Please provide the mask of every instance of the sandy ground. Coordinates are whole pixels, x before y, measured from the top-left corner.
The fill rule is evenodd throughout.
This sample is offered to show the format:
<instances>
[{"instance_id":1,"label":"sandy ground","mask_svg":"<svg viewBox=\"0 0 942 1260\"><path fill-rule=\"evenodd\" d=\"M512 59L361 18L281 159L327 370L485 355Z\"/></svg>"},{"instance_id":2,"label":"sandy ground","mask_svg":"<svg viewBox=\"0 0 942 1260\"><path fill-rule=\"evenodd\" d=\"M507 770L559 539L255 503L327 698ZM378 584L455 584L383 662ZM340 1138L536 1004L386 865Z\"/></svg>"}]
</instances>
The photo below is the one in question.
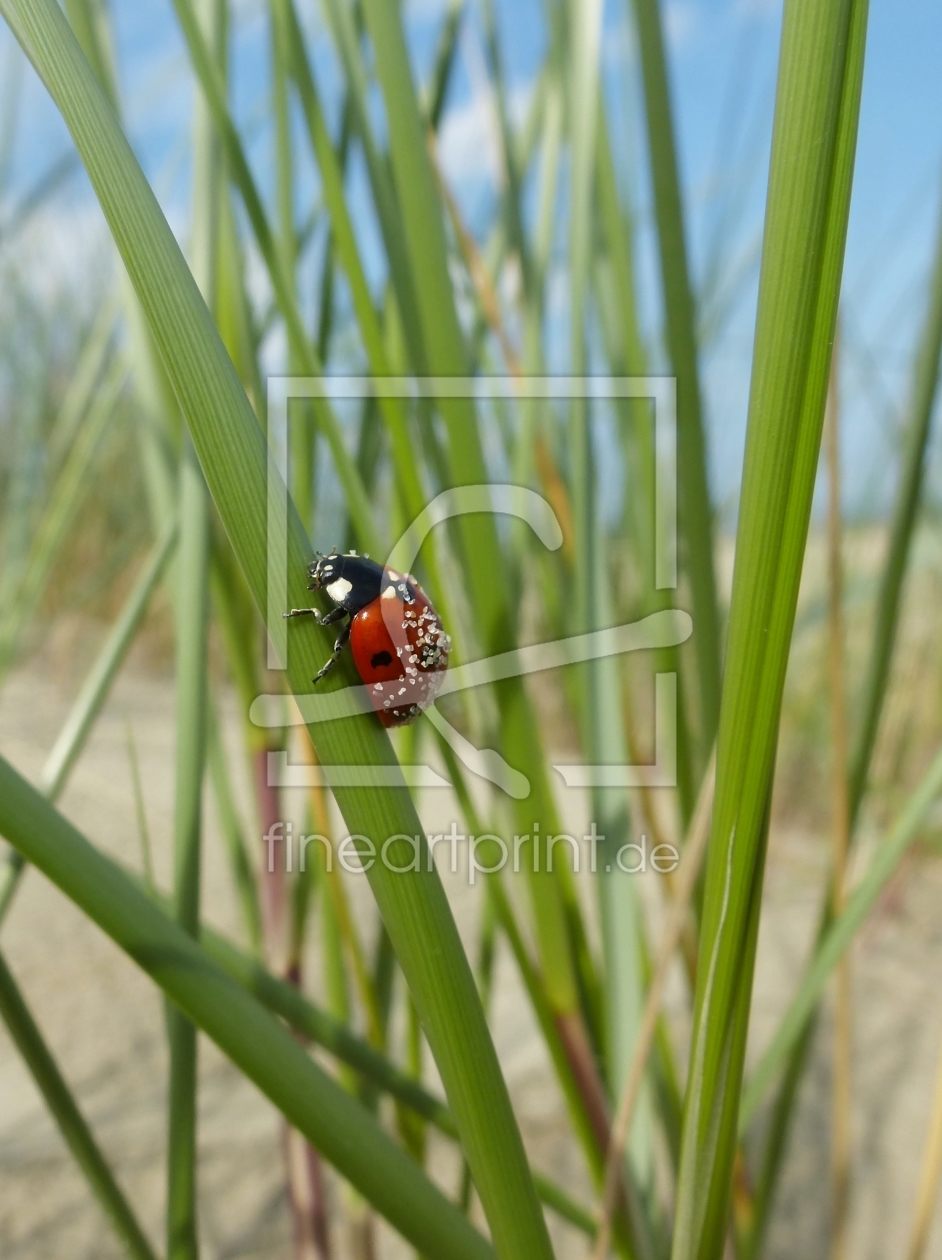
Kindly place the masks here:
<instances>
[{"instance_id":1,"label":"sandy ground","mask_svg":"<svg viewBox=\"0 0 942 1260\"><path fill-rule=\"evenodd\" d=\"M42 877L31 871L3 928L2 947L70 1084L153 1239L162 1235L165 1056L162 1004L148 980ZM939 976L942 972L942 862L922 856L909 862L872 917L853 953L856 992L853 1222L849 1255L863 1259L901 1255L907 1234L942 1028ZM207 1260L256 1257L285 1260L293 1255L281 1164L279 1120L270 1106L205 1039L201 1044L200 1180L203 1253ZM8 1038L0 1028L0 1254L7 1260L106 1259L121 1254ZM104 850L137 864L139 850L126 748L126 720L135 732L159 877L166 883L172 810L173 692L169 682L133 672L120 681L61 802L64 812ZM492 1027L532 1161L589 1204L587 1179L539 1038L509 958L499 954ZM821 843L801 834L778 833L770 853L750 1047L750 1061L769 1035L802 967L816 915L824 858ZM829 1025L823 1019L804 1089L766 1254L774 1258L827 1255L829 1087ZM0 751L28 776L36 777L67 710L69 698L56 682L34 670L13 676L0 695ZM209 810L204 880L204 910L211 923L237 934L235 902L214 820ZM479 896L461 875L445 879L462 935L472 949ZM451 1149L435 1142L429 1158L434 1176L454 1188L458 1169ZM584 1254L578 1235L554 1221L553 1231L559 1260ZM443 794L427 793L420 806L428 827L450 814ZM371 907L365 880L350 880L359 921L369 922ZM380 1255L391 1260L411 1253L383 1229ZM349 1207L349 1196L332 1178L328 1187L333 1207ZM928 1254L942 1258L942 1225L937 1220ZM564 815L578 821L583 805L576 797L563 803ZM344 1230L336 1229L335 1255L346 1256ZM670 1006L682 1009L679 987Z\"/></svg>"}]
</instances>

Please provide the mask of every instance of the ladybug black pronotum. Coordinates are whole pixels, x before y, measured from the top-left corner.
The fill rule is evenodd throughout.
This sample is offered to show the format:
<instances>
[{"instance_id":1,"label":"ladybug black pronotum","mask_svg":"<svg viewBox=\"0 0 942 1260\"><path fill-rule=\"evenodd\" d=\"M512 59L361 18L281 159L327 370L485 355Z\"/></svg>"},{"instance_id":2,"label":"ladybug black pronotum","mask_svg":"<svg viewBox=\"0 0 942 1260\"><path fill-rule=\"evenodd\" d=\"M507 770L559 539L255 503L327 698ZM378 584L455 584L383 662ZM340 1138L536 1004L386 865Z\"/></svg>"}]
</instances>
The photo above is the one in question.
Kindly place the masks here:
<instances>
[{"instance_id":1,"label":"ladybug black pronotum","mask_svg":"<svg viewBox=\"0 0 942 1260\"><path fill-rule=\"evenodd\" d=\"M323 590L335 606L326 616L314 608L292 609L285 617L311 615L319 625L331 625L348 618L335 643L333 653L314 679L315 684L332 669L348 641L360 679L369 687L373 706L385 727L409 724L434 700L446 671L451 643L433 606L414 578L399 573L353 551L344 555L334 551L326 555L318 553L308 570L311 590Z\"/></svg>"}]
</instances>

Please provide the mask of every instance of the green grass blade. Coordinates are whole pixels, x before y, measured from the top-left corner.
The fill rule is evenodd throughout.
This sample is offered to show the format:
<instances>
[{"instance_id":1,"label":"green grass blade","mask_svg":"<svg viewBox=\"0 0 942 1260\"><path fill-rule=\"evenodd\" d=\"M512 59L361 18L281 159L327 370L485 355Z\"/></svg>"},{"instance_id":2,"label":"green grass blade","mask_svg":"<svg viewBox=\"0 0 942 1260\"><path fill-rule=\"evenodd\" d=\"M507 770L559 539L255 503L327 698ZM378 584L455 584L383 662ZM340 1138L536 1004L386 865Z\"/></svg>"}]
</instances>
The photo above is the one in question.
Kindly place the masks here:
<instances>
[{"instance_id":1,"label":"green grass blade","mask_svg":"<svg viewBox=\"0 0 942 1260\"><path fill-rule=\"evenodd\" d=\"M94 461L116 412L117 403L125 382L124 371L116 371L109 377L107 385L99 393L83 424L81 431L61 469L28 552L22 581L18 590L7 597L8 602L0 620L0 677L8 670L14 658L22 633L38 606L55 561L67 540L79 510L92 485Z\"/></svg>"},{"instance_id":2,"label":"green grass blade","mask_svg":"<svg viewBox=\"0 0 942 1260\"><path fill-rule=\"evenodd\" d=\"M202 856L202 813L208 700L207 655L210 535L209 499L192 441L185 434L180 461L180 538L175 578L176 652L176 747L173 846L173 915L184 931L195 938L199 936ZM166 1022L169 1052L166 1227L168 1260L198 1260L197 1171L198 1051L197 1028L184 1014L168 1002ZM193 261L195 278L212 309L216 308L217 252L216 228L222 181L221 152L211 113L202 94L196 100L194 116ZM225 0L200 0L200 19L217 65L224 52Z\"/></svg>"},{"instance_id":3,"label":"green grass blade","mask_svg":"<svg viewBox=\"0 0 942 1260\"><path fill-rule=\"evenodd\" d=\"M415 375L425 375L430 370L424 343L415 280L410 264L401 216L387 159L380 151L373 133L369 102L370 86L361 55L351 7L342 0L325 0L324 9L344 72L353 125L362 145L375 206L381 229L404 338Z\"/></svg>"},{"instance_id":4,"label":"green grass blade","mask_svg":"<svg viewBox=\"0 0 942 1260\"><path fill-rule=\"evenodd\" d=\"M306 126L321 176L324 200L330 214L334 246L350 287L352 300L372 373L377 377L393 376L386 353L382 328L374 307L344 191L343 172L328 131L316 84L305 50L302 32L291 0L277 0L276 7L285 9L284 20L289 29L292 72L296 80ZM426 496L419 478L412 441L402 400L384 397L377 402L388 428L398 481L406 509L413 518L425 507ZM436 580L433 585L437 606L440 601L441 583Z\"/></svg>"},{"instance_id":5,"label":"green grass blade","mask_svg":"<svg viewBox=\"0 0 942 1260\"><path fill-rule=\"evenodd\" d=\"M600 105L596 170L597 203L607 271L596 275L596 289L601 327L610 366L616 374L645 375L649 368L638 319L632 250L632 225L621 209L605 109ZM639 571L650 594L643 605L646 612L670 607L675 594L669 589L657 590L654 569L658 469L654 439L649 423L639 423L638 412L629 401L617 408L628 483L632 488L624 513L626 530ZM681 653L674 647L657 651L655 672L677 674L676 740L679 802L685 827L689 822L695 802L694 770L691 762Z\"/></svg>"},{"instance_id":6,"label":"green grass blade","mask_svg":"<svg viewBox=\"0 0 942 1260\"><path fill-rule=\"evenodd\" d=\"M434 132L438 131L456 59L460 29L466 6L466 0L449 0L448 9L441 27L434 57L432 70L424 96L424 110L429 125Z\"/></svg>"},{"instance_id":7,"label":"green grass blade","mask_svg":"<svg viewBox=\"0 0 942 1260\"><path fill-rule=\"evenodd\" d=\"M171 232L113 114L53 0L0 0L1 8L53 96L72 133L142 305L194 441L210 489L259 609L266 608L267 555L266 534L268 488L280 495L285 490L268 460L263 435ZM403 878L379 862L367 874L422 1019L498 1247L506 1257L549 1255L549 1246L522 1144L474 982L438 875L424 859L421 870ZM389 837L425 834L405 785L371 790L336 789L335 796L350 833L385 841ZM320 764L396 765L389 738L371 715L350 721L317 725L310 731ZM329 648L330 634L313 625L294 627L286 677L293 691L303 695ZM305 571L311 555L296 513L289 510L287 550L288 601L300 607L307 599ZM408 1209L371 1183L369 1197L408 1234ZM389 850L390 865L406 866L413 848L398 840ZM312 1138L309 1121L285 1112L317 1144L326 1138L319 1122ZM347 661L335 671L339 684L353 681L353 667Z\"/></svg>"},{"instance_id":8,"label":"green grass blade","mask_svg":"<svg viewBox=\"0 0 942 1260\"><path fill-rule=\"evenodd\" d=\"M74 34L92 69L113 107L117 110L118 94L116 71L111 54L111 47L106 30L106 19L103 8L93 0L65 0L65 10Z\"/></svg>"},{"instance_id":9,"label":"green grass blade","mask_svg":"<svg viewBox=\"0 0 942 1260\"><path fill-rule=\"evenodd\" d=\"M174 0L174 6L192 59L193 65L223 143L232 178L241 195L256 241L270 277L279 308L285 321L290 349L301 371L308 376L321 376L322 367L306 331L291 280L287 274L237 131L227 108L222 82L195 17L191 0ZM313 404L319 423L329 443L336 470L347 500L347 506L361 546L374 554L382 554L381 538L374 521L371 502L352 457L347 449L339 421L330 404L323 398Z\"/></svg>"},{"instance_id":10,"label":"green grass blade","mask_svg":"<svg viewBox=\"0 0 942 1260\"><path fill-rule=\"evenodd\" d=\"M444 224L399 14L379 0L369 0L363 7L376 56L377 72L386 102L391 158L430 371L439 376L468 375L468 356L458 320L450 276ZM484 654L510 649L514 638L504 566L493 515L464 515L458 523L464 576L475 612L477 637ZM538 735L538 725L519 679L497 686L504 748L511 749L531 783L532 796L517 811L517 831L528 835L534 818L546 821L544 834L555 830L555 810ZM560 881L544 874L532 876L531 885L544 974L554 1008L567 1019L577 1011L578 999ZM450 480L453 485L485 484L488 480L473 403L470 399L442 399L439 406L447 432ZM532 1224L535 1201L529 1196L528 1216Z\"/></svg>"},{"instance_id":11,"label":"green grass blade","mask_svg":"<svg viewBox=\"0 0 942 1260\"><path fill-rule=\"evenodd\" d=\"M629 375L645 375L648 371L648 358L641 332L637 309L635 269L632 251L632 224L623 212L619 199L616 174L606 113L601 102L598 112L596 175L599 218L615 279L615 291L620 319L621 343L617 362L620 370Z\"/></svg>"},{"instance_id":12,"label":"green grass blade","mask_svg":"<svg viewBox=\"0 0 942 1260\"><path fill-rule=\"evenodd\" d=\"M113 681L144 615L151 595L161 577L174 546L176 532L175 525L164 534L141 573L78 694L44 766L39 785L53 802L57 799L106 699ZM7 855L0 870L0 924L5 917L25 868L23 858L14 851Z\"/></svg>"},{"instance_id":13,"label":"green grass blade","mask_svg":"<svg viewBox=\"0 0 942 1260\"><path fill-rule=\"evenodd\" d=\"M848 899L845 910L835 919L818 947L799 988L750 1079L742 1097L740 1128L746 1129L769 1085L794 1047L815 1007L834 968L852 941L909 847L917 837L928 813L942 792L942 751L936 756L888 834L878 845L865 874Z\"/></svg>"},{"instance_id":14,"label":"green grass blade","mask_svg":"<svg viewBox=\"0 0 942 1260\"><path fill-rule=\"evenodd\" d=\"M668 350L677 385L678 466L682 527L688 559L687 569L692 595L700 705L701 752L704 763L713 743L719 717L721 669L720 627L713 553L713 531L695 328L696 320L688 264L679 175L659 0L634 0L644 85L648 139L655 201Z\"/></svg>"},{"instance_id":15,"label":"green grass blade","mask_svg":"<svg viewBox=\"0 0 942 1260\"><path fill-rule=\"evenodd\" d=\"M916 361L911 404L912 420L890 531L890 542L879 589L876 620L863 690L862 712L848 778L848 798L853 825L867 788L867 778L888 681L901 595L919 500L925 446L928 440L933 402L937 388L939 347L942 329L942 231L940 227L928 308ZM794 1036L768 1131L748 1244L750 1257L759 1253L778 1182L793 1102L807 1059L815 1025L815 1014L811 1011L799 1036ZM818 949L832 925L829 893L822 912L817 939ZM749 1086L749 1112L754 1111L759 1095Z\"/></svg>"},{"instance_id":16,"label":"green grass blade","mask_svg":"<svg viewBox=\"0 0 942 1260\"><path fill-rule=\"evenodd\" d=\"M155 888L155 878L153 858L153 851L140 770L140 764L132 727L130 721L125 719L126 746L128 757L142 865L145 886L149 889Z\"/></svg>"},{"instance_id":17,"label":"green grass blade","mask_svg":"<svg viewBox=\"0 0 942 1260\"><path fill-rule=\"evenodd\" d=\"M146 972L196 1025L203 1029L272 1102L405 1237L426 1254L449 1260L494 1260L489 1244L385 1135L366 1111L310 1059L294 1037L206 956L197 943L115 864L101 854L7 763L0 758L0 833L40 870Z\"/></svg>"},{"instance_id":18,"label":"green grass blade","mask_svg":"<svg viewBox=\"0 0 942 1260\"><path fill-rule=\"evenodd\" d=\"M631 877L624 877L610 858L631 834L625 793L595 788L591 793L592 816L605 840L598 887L606 968L608 1074L610 1083L623 1080L640 1023L642 986L638 943L639 909ZM572 324L572 372L578 376L587 372L586 316L590 293L599 104L598 75L602 4L574 6L571 17L570 114L570 144L573 157L570 222L570 305ZM605 538L599 522L593 427L587 399L574 399L570 415L571 484L575 538L575 628L580 634L611 623ZM588 764L628 760L619 708L617 662L611 660L589 662L580 669L583 680L583 750ZM648 1100L632 1133L631 1162L642 1183L649 1183L652 1172ZM635 1245L640 1256L652 1254L646 1230L636 1230Z\"/></svg>"},{"instance_id":19,"label":"green grass blade","mask_svg":"<svg viewBox=\"0 0 942 1260\"><path fill-rule=\"evenodd\" d=\"M234 797L228 764L219 724L218 714L211 705L208 715L208 741L207 750L208 766L213 787L217 810L241 912L243 928L252 951L259 955L262 949L262 926L257 887Z\"/></svg>"},{"instance_id":20,"label":"green grass blade","mask_svg":"<svg viewBox=\"0 0 942 1260\"><path fill-rule=\"evenodd\" d=\"M0 197L7 193L17 132L25 64L14 43L9 44L4 51L2 71L2 90L0 94Z\"/></svg>"},{"instance_id":21,"label":"green grass blade","mask_svg":"<svg viewBox=\"0 0 942 1260\"><path fill-rule=\"evenodd\" d=\"M446 1104L429 1092L410 1074L403 1071L366 1041L353 1033L346 1024L318 1006L291 984L272 975L257 959L250 956L213 929L203 926L200 942L207 955L238 983L298 1033L326 1050L361 1076L408 1107L447 1136L458 1138L457 1125ZM595 1228L591 1215L582 1208L559 1186L547 1177L534 1172L534 1181L541 1201L584 1232L592 1234Z\"/></svg>"},{"instance_id":22,"label":"green grass blade","mask_svg":"<svg viewBox=\"0 0 942 1260\"><path fill-rule=\"evenodd\" d=\"M806 1066L816 1027L816 1021L814 1017L807 1020L800 1036L795 1044L784 1073L780 1087L772 1106L760 1161L755 1179L750 1213L744 1237L739 1238L739 1254L742 1260L757 1260L762 1254L794 1110L796 1096Z\"/></svg>"},{"instance_id":23,"label":"green grass blade","mask_svg":"<svg viewBox=\"0 0 942 1260\"><path fill-rule=\"evenodd\" d=\"M40 781L42 789L53 801L57 799L97 717L107 697L109 690L142 621L152 595L164 572L175 545L177 532L174 522L154 547L149 558L143 567L81 688L46 760Z\"/></svg>"},{"instance_id":24,"label":"green grass blade","mask_svg":"<svg viewBox=\"0 0 942 1260\"><path fill-rule=\"evenodd\" d=\"M739 1087L781 699L817 465L852 179L866 24L866 5L842 0L826 4L789 0L784 18L747 439L717 765L717 786L701 933L694 1037L685 1117L673 1259L715 1254L725 1227Z\"/></svg>"},{"instance_id":25,"label":"green grass blade","mask_svg":"<svg viewBox=\"0 0 942 1260\"><path fill-rule=\"evenodd\" d=\"M205 759L207 690L206 649L208 599L209 509L204 481L190 441L186 442L181 473L180 541L177 577L177 701L176 776L174 822L174 914L178 923L194 938L199 933L202 790ZM168 1173L167 1248L169 1260L195 1260L199 1253L196 1202L197 1044L196 1027L180 1012L170 1005L167 1016L170 1062L167 1164Z\"/></svg>"},{"instance_id":26,"label":"green grass blade","mask_svg":"<svg viewBox=\"0 0 942 1260\"><path fill-rule=\"evenodd\" d=\"M204 927L201 936L201 943L208 956L257 999L298 1033L326 1050L366 1079L405 1104L450 1137L457 1137L457 1127L445 1103L431 1094L365 1040L355 1035L347 1024L316 1005L294 985L273 975L255 958L241 950L213 929Z\"/></svg>"},{"instance_id":27,"label":"green grass blade","mask_svg":"<svg viewBox=\"0 0 942 1260\"><path fill-rule=\"evenodd\" d=\"M82 348L60 408L47 439L46 458L50 468L58 469L73 443L77 433L92 404L96 389L100 387L107 363L115 328L117 310L115 300L109 300L101 310Z\"/></svg>"},{"instance_id":28,"label":"green grass blade","mask_svg":"<svg viewBox=\"0 0 942 1260\"><path fill-rule=\"evenodd\" d=\"M909 423L877 605L877 611L869 660L862 689L861 710L857 735L850 761L848 792L852 827L865 792L871 760L885 698L898 621L902 591L921 492L932 417L938 390L940 355L942 351L942 223L940 219L927 309L914 368Z\"/></svg>"},{"instance_id":29,"label":"green grass blade","mask_svg":"<svg viewBox=\"0 0 942 1260\"><path fill-rule=\"evenodd\" d=\"M86 1178L95 1196L129 1255L137 1260L156 1260L156 1256L112 1172L55 1061L4 958L0 954L0 1015L76 1161Z\"/></svg>"},{"instance_id":30,"label":"green grass blade","mask_svg":"<svg viewBox=\"0 0 942 1260\"><path fill-rule=\"evenodd\" d=\"M505 213L510 247L519 258L524 288L529 289L532 284L532 272L531 253L524 228L522 213L521 178L509 115L506 87L493 0L484 0L482 6L485 34L485 45L490 65L494 102L501 143L505 181L504 198ZM594 12L598 5L583 6L590 15L587 25L591 27L595 23Z\"/></svg>"}]
</instances>

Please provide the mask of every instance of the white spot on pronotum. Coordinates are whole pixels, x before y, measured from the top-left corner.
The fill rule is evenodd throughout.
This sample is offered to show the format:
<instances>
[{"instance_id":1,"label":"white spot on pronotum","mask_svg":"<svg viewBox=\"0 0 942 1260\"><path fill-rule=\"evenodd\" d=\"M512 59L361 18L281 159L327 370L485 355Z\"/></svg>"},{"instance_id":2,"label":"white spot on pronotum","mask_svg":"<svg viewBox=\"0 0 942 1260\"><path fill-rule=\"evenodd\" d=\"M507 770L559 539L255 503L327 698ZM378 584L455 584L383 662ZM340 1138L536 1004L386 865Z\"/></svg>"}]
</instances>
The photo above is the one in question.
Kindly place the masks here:
<instances>
[{"instance_id":1,"label":"white spot on pronotum","mask_svg":"<svg viewBox=\"0 0 942 1260\"><path fill-rule=\"evenodd\" d=\"M338 604L340 604L352 589L352 583L346 579L341 577L332 582L326 586L326 591L331 600Z\"/></svg>"},{"instance_id":2,"label":"white spot on pronotum","mask_svg":"<svg viewBox=\"0 0 942 1260\"><path fill-rule=\"evenodd\" d=\"M389 577L393 582L397 582L401 580L401 575L394 571L390 569L387 571Z\"/></svg>"},{"instance_id":3,"label":"white spot on pronotum","mask_svg":"<svg viewBox=\"0 0 942 1260\"><path fill-rule=\"evenodd\" d=\"M389 586L382 591L382 598L387 599L395 599L397 595L395 587Z\"/></svg>"}]
</instances>

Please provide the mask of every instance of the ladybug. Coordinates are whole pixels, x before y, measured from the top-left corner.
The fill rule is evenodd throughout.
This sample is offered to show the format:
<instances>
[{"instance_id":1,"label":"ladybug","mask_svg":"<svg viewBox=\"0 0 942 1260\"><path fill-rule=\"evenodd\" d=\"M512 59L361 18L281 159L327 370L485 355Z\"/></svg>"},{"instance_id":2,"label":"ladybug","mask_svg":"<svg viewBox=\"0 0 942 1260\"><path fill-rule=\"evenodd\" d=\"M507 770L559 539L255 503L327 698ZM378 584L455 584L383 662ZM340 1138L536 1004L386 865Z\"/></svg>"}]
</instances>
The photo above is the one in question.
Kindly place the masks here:
<instances>
[{"instance_id":1,"label":"ladybug","mask_svg":"<svg viewBox=\"0 0 942 1260\"><path fill-rule=\"evenodd\" d=\"M397 572L355 552L340 554L335 550L326 555L318 553L309 568L310 590L323 590L335 606L326 616L313 608L293 609L283 615L287 618L309 615L320 625L332 625L348 617L335 642L333 653L313 680L315 684L332 669L348 641L360 679L369 688L373 707L385 727L409 724L434 700L447 668L451 642L436 611L414 577Z\"/></svg>"}]
</instances>

